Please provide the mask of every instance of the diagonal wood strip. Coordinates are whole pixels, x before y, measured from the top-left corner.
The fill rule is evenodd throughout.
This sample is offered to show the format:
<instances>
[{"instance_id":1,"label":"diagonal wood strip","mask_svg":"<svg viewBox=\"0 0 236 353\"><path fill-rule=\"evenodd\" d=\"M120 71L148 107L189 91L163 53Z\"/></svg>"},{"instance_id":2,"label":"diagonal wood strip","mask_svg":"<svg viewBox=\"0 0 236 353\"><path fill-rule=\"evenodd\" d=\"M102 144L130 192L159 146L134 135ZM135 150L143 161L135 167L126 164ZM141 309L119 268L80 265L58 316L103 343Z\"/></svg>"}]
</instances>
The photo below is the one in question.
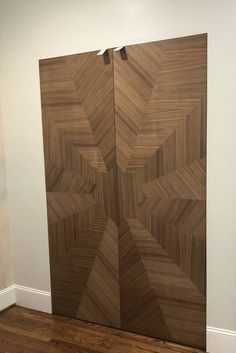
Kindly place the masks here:
<instances>
[{"instance_id":1,"label":"diagonal wood strip","mask_svg":"<svg viewBox=\"0 0 236 353\"><path fill-rule=\"evenodd\" d=\"M195 286L191 282L174 262L169 258L167 254L157 241L151 235L137 220L132 219L127 221L138 252L146 272L159 303L162 312L173 339L181 342L185 341L185 335L188 334L190 341L198 340L199 344L204 344L204 332L205 310L205 298ZM193 320L193 313L197 310L198 314Z\"/></svg>"},{"instance_id":2,"label":"diagonal wood strip","mask_svg":"<svg viewBox=\"0 0 236 353\"><path fill-rule=\"evenodd\" d=\"M118 233L117 226L109 219L97 251L96 257L91 268L90 275L86 284L86 288L83 294L79 307L77 315L78 318L95 322L99 322L102 324L110 326L120 327L120 301L119 286L118 255Z\"/></svg>"},{"instance_id":3,"label":"diagonal wood strip","mask_svg":"<svg viewBox=\"0 0 236 353\"><path fill-rule=\"evenodd\" d=\"M146 197L166 198L177 199L189 199L204 200L206 195L205 186L206 173L205 172L205 160L200 160L194 162L186 167L175 171L175 172L167 174L164 176L160 177L140 186L139 189L143 192Z\"/></svg>"}]
</instances>

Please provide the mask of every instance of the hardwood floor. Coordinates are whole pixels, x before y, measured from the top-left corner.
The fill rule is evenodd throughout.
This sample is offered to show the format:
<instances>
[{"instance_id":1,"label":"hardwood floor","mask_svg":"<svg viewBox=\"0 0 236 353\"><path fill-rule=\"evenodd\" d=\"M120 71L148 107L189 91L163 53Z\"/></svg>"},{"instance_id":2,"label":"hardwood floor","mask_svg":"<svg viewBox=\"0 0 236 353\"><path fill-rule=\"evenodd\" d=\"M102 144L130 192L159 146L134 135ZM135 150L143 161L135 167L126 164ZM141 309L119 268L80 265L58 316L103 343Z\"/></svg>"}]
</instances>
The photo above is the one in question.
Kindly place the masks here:
<instances>
[{"instance_id":1,"label":"hardwood floor","mask_svg":"<svg viewBox=\"0 0 236 353\"><path fill-rule=\"evenodd\" d=\"M47 314L25 308L14 306L0 314L0 353L109 353L203 353L203 351L196 349L162 341L98 325L60 316Z\"/></svg>"}]
</instances>

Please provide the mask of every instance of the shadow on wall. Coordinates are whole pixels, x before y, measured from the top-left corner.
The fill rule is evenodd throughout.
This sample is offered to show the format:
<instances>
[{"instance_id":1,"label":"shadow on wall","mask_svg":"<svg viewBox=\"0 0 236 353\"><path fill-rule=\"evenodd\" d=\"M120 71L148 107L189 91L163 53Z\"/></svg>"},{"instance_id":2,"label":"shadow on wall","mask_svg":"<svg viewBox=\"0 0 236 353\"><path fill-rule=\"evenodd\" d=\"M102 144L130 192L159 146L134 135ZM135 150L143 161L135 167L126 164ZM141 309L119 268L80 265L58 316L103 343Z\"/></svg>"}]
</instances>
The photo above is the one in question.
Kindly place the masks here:
<instances>
[{"instance_id":1,"label":"shadow on wall","mask_svg":"<svg viewBox=\"0 0 236 353\"><path fill-rule=\"evenodd\" d=\"M5 170L4 151L3 146L2 125L1 116L0 118L0 290L12 284L13 282L13 268L12 249L9 223L7 201L6 177Z\"/></svg>"}]
</instances>

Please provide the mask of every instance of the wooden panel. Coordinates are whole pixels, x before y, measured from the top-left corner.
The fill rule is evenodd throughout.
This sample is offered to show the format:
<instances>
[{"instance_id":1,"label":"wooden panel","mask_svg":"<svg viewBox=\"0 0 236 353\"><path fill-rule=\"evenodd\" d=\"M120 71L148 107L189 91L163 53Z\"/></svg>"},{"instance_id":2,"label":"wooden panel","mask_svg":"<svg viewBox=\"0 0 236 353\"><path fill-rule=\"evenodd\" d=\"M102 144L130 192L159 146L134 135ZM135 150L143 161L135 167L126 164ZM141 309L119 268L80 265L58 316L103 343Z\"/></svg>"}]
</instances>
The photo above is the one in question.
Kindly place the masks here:
<instances>
[{"instance_id":1,"label":"wooden panel","mask_svg":"<svg viewBox=\"0 0 236 353\"><path fill-rule=\"evenodd\" d=\"M203 353L203 351L196 349L153 339L93 324L66 318L56 315L51 315L19 307L14 307L0 314L0 351L11 353L109 353L185 353Z\"/></svg>"},{"instance_id":2,"label":"wooden panel","mask_svg":"<svg viewBox=\"0 0 236 353\"><path fill-rule=\"evenodd\" d=\"M40 71L42 106L44 148L48 214L50 255L53 312L89 320L111 326L120 327L119 271L118 260L118 243L116 187L115 132L114 109L113 68L110 51L104 56L97 56L97 52L88 53L44 60L40 61Z\"/></svg>"},{"instance_id":3,"label":"wooden panel","mask_svg":"<svg viewBox=\"0 0 236 353\"><path fill-rule=\"evenodd\" d=\"M97 56L95 52L44 60L40 64L44 147L48 213L53 312L168 340L204 348L206 329L205 277L206 215L205 195L206 145L206 87L207 55L206 34L188 37L130 46L120 52L109 51L103 56Z\"/></svg>"},{"instance_id":4,"label":"wooden panel","mask_svg":"<svg viewBox=\"0 0 236 353\"><path fill-rule=\"evenodd\" d=\"M114 52L114 72L116 136L117 176L119 195L119 255L121 318L121 327L131 331L199 347L205 347L206 326L205 279L205 225L206 221L205 208L206 108L206 84L207 54L206 35L194 36L125 47L125 53Z\"/></svg>"}]
</instances>

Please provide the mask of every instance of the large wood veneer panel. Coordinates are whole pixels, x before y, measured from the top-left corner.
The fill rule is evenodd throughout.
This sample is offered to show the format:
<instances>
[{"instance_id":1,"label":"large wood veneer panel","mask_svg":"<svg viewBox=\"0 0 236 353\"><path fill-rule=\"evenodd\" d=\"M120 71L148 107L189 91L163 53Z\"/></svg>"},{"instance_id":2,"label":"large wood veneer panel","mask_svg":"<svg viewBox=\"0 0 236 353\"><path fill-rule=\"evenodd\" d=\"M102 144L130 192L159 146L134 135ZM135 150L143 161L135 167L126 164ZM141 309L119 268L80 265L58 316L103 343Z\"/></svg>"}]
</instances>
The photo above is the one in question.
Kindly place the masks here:
<instances>
[{"instance_id":1,"label":"large wood veneer panel","mask_svg":"<svg viewBox=\"0 0 236 353\"><path fill-rule=\"evenodd\" d=\"M206 164L206 94L207 52L206 34L188 37L128 46L120 53L114 51L114 71L116 138L117 176L119 195L119 253L120 277L121 327L127 330L205 348L206 319L205 285L206 281L205 258L205 233L206 213L205 208Z\"/></svg>"},{"instance_id":2,"label":"large wood veneer panel","mask_svg":"<svg viewBox=\"0 0 236 353\"><path fill-rule=\"evenodd\" d=\"M40 70L44 148L48 214L50 255L53 312L92 321L110 326L120 327L119 273L118 258L118 243L116 186L115 133L114 108L113 69L110 50L105 56L97 56L97 52L93 52L50 59L40 61Z\"/></svg>"},{"instance_id":3,"label":"large wood veneer panel","mask_svg":"<svg viewBox=\"0 0 236 353\"><path fill-rule=\"evenodd\" d=\"M42 60L40 66L45 164L47 195L53 312L107 325L150 336L205 348L206 316L205 286L206 282L205 258L206 234L205 176L206 166L206 87L207 55L206 34L157 42L129 46L119 52L107 51L103 57L94 52L52 59Z\"/></svg>"}]
</instances>

